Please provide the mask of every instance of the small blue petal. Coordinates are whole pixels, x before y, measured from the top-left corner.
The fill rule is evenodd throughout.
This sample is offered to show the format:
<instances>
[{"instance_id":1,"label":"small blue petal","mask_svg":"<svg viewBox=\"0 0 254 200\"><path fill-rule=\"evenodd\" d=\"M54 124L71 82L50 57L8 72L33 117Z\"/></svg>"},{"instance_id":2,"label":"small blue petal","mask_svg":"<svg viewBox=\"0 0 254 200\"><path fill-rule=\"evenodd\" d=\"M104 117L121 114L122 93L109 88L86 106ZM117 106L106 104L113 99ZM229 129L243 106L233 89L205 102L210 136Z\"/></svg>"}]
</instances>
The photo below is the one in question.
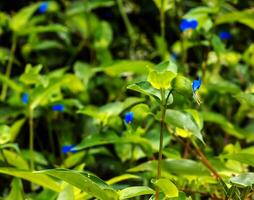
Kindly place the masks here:
<instances>
[{"instance_id":1,"label":"small blue petal","mask_svg":"<svg viewBox=\"0 0 254 200\"><path fill-rule=\"evenodd\" d=\"M76 153L78 151L76 150L74 145L66 145L62 146L62 147L61 151L62 149L62 153L66 154L70 152L72 153Z\"/></svg>"},{"instance_id":2,"label":"small blue petal","mask_svg":"<svg viewBox=\"0 0 254 200\"><path fill-rule=\"evenodd\" d=\"M201 79L196 79L198 80L194 80L192 83L192 88L194 94L200 87L202 82Z\"/></svg>"},{"instance_id":3,"label":"small blue petal","mask_svg":"<svg viewBox=\"0 0 254 200\"><path fill-rule=\"evenodd\" d=\"M63 112L64 110L64 105L62 104L56 104L52 106L52 110L55 111Z\"/></svg>"},{"instance_id":4,"label":"small blue petal","mask_svg":"<svg viewBox=\"0 0 254 200\"><path fill-rule=\"evenodd\" d=\"M132 112L127 112L124 117L125 122L128 124L132 122L134 118L134 113Z\"/></svg>"},{"instance_id":5,"label":"small blue petal","mask_svg":"<svg viewBox=\"0 0 254 200\"><path fill-rule=\"evenodd\" d=\"M198 21L195 19L182 19L181 23L180 24L180 30L183 32L188 29L196 29L198 25Z\"/></svg>"},{"instance_id":6,"label":"small blue petal","mask_svg":"<svg viewBox=\"0 0 254 200\"><path fill-rule=\"evenodd\" d=\"M38 12L42 14L46 12L48 8L48 2L45 2L41 3L38 9Z\"/></svg>"},{"instance_id":7,"label":"small blue petal","mask_svg":"<svg viewBox=\"0 0 254 200\"><path fill-rule=\"evenodd\" d=\"M178 56L178 54L174 53L173 54L172 52L171 57L175 62L177 60Z\"/></svg>"},{"instance_id":8,"label":"small blue petal","mask_svg":"<svg viewBox=\"0 0 254 200\"><path fill-rule=\"evenodd\" d=\"M232 37L232 35L227 31L222 31L218 33L220 34L219 35L220 39L225 40L231 39Z\"/></svg>"},{"instance_id":9,"label":"small blue petal","mask_svg":"<svg viewBox=\"0 0 254 200\"><path fill-rule=\"evenodd\" d=\"M27 104L29 100L29 94L27 93L23 93L22 96L22 103Z\"/></svg>"}]
</instances>

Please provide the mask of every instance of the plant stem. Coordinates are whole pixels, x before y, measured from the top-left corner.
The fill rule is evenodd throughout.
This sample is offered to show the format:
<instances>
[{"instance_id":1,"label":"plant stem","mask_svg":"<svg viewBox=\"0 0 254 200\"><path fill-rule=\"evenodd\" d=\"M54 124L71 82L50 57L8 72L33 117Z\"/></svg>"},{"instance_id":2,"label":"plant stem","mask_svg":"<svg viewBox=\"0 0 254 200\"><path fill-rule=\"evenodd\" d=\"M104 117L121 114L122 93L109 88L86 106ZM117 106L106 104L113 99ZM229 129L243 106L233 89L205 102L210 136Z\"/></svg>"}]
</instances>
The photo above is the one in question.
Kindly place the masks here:
<instances>
[{"instance_id":1,"label":"plant stem","mask_svg":"<svg viewBox=\"0 0 254 200\"><path fill-rule=\"evenodd\" d=\"M160 16L160 24L161 32L161 36L164 42L165 40L165 11L164 4L164 0L161 0Z\"/></svg>"},{"instance_id":2,"label":"plant stem","mask_svg":"<svg viewBox=\"0 0 254 200\"><path fill-rule=\"evenodd\" d=\"M203 153L194 140L192 140L192 142L195 148L196 152L199 156L201 161L212 173L217 180L222 180L222 179L218 173L213 167L212 165Z\"/></svg>"},{"instance_id":3,"label":"plant stem","mask_svg":"<svg viewBox=\"0 0 254 200\"><path fill-rule=\"evenodd\" d=\"M33 170L34 170L34 130L33 115L33 109L29 107L28 109L30 110L28 110L29 114L28 112L29 116L29 141L30 157L30 169Z\"/></svg>"},{"instance_id":4,"label":"plant stem","mask_svg":"<svg viewBox=\"0 0 254 200\"><path fill-rule=\"evenodd\" d=\"M127 15L124 11L123 2L123 0L117 0L118 7L122 18L123 20L128 33L128 35L131 41L130 48L130 52L132 52L132 48L134 47L136 39L136 35L134 30L129 20Z\"/></svg>"},{"instance_id":5,"label":"plant stem","mask_svg":"<svg viewBox=\"0 0 254 200\"><path fill-rule=\"evenodd\" d=\"M163 144L163 130L165 118L166 108L166 100L168 100L168 96L165 100L165 90L163 89L161 89L161 111L160 128L160 136L159 153L157 169L157 178L158 180L161 176L161 162L162 158ZM159 198L159 188L156 188L156 200L160 199Z\"/></svg>"},{"instance_id":6,"label":"plant stem","mask_svg":"<svg viewBox=\"0 0 254 200\"><path fill-rule=\"evenodd\" d=\"M17 39L15 35L14 35L12 39L12 44L11 48L10 55L7 66L5 75L8 79L9 78L11 74L13 61L14 59L14 55L16 48ZM5 82L2 87L1 96L1 101L4 101L6 97L8 88L8 86Z\"/></svg>"}]
</instances>

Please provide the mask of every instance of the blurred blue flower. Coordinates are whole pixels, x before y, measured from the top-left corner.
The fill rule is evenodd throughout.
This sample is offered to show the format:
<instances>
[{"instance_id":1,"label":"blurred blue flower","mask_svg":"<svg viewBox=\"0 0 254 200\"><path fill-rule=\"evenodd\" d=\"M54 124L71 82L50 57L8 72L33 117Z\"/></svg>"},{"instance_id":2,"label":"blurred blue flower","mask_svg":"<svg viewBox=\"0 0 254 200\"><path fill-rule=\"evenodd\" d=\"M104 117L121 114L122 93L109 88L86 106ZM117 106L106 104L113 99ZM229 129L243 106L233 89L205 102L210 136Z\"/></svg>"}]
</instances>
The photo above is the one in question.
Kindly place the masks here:
<instances>
[{"instance_id":1,"label":"blurred blue flower","mask_svg":"<svg viewBox=\"0 0 254 200\"><path fill-rule=\"evenodd\" d=\"M42 2L39 7L38 10L38 12L42 14L46 12L48 8L48 4L50 3L46 2Z\"/></svg>"},{"instance_id":2,"label":"blurred blue flower","mask_svg":"<svg viewBox=\"0 0 254 200\"><path fill-rule=\"evenodd\" d=\"M193 29L193 30L197 28L198 24L198 21L195 19L182 19L182 20L180 24L180 28L182 32L186 31L188 29Z\"/></svg>"},{"instance_id":3,"label":"blurred blue flower","mask_svg":"<svg viewBox=\"0 0 254 200\"><path fill-rule=\"evenodd\" d=\"M61 147L63 148L61 149L63 154L66 154L70 152L72 153L76 153L78 151L76 150L74 145L65 145Z\"/></svg>"},{"instance_id":4,"label":"blurred blue flower","mask_svg":"<svg viewBox=\"0 0 254 200\"><path fill-rule=\"evenodd\" d=\"M219 36L221 40L227 40L232 38L232 36L230 32L226 31L221 31L220 33L219 31Z\"/></svg>"},{"instance_id":5,"label":"blurred blue flower","mask_svg":"<svg viewBox=\"0 0 254 200\"><path fill-rule=\"evenodd\" d=\"M128 124L132 122L134 118L134 113L132 112L127 112L124 117L125 122Z\"/></svg>"},{"instance_id":6,"label":"blurred blue flower","mask_svg":"<svg viewBox=\"0 0 254 200\"><path fill-rule=\"evenodd\" d=\"M200 87L202 83L201 79L199 78L195 80L192 82L193 97L196 102L197 102L200 106L201 102L200 98L196 92Z\"/></svg>"},{"instance_id":7,"label":"blurred blue flower","mask_svg":"<svg viewBox=\"0 0 254 200\"><path fill-rule=\"evenodd\" d=\"M29 100L29 94L27 93L23 93L22 96L22 102L23 104L27 104Z\"/></svg>"},{"instance_id":8,"label":"blurred blue flower","mask_svg":"<svg viewBox=\"0 0 254 200\"><path fill-rule=\"evenodd\" d=\"M178 56L179 55L173 52L171 55L172 60L175 61L177 60Z\"/></svg>"},{"instance_id":9,"label":"blurred blue flower","mask_svg":"<svg viewBox=\"0 0 254 200\"><path fill-rule=\"evenodd\" d=\"M52 106L52 110L55 111L63 112L64 110L64 105L62 104L56 104Z\"/></svg>"}]
</instances>

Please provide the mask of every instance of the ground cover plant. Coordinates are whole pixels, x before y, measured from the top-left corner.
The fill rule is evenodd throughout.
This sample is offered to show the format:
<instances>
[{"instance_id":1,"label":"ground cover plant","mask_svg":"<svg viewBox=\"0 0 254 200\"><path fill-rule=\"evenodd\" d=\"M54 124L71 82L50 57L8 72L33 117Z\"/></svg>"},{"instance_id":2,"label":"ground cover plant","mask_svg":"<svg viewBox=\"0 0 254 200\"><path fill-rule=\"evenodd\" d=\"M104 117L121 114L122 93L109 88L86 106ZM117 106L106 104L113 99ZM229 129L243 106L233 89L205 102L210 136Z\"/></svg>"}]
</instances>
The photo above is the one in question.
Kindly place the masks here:
<instances>
[{"instance_id":1,"label":"ground cover plant","mask_svg":"<svg viewBox=\"0 0 254 200\"><path fill-rule=\"evenodd\" d=\"M254 51L253 35L254 23L254 2L233 0L204 0L200 1L164 0L63 0L47 1L0 1L0 198L10 200L75 200L98 199L104 200L141 199L157 200L168 199L172 200L231 199L254 199L253 189L254 179L254 119L254 87L253 83Z\"/></svg>"}]
</instances>

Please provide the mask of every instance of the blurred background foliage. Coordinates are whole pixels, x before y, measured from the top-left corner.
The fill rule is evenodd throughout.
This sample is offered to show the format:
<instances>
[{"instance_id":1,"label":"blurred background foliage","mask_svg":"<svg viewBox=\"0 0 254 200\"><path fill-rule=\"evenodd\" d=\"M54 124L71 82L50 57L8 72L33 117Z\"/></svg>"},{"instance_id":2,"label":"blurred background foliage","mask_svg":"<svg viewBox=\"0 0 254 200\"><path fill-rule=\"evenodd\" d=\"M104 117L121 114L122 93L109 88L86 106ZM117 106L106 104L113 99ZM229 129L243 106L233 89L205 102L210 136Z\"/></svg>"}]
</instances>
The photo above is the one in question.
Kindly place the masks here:
<instances>
[{"instance_id":1,"label":"blurred background foliage","mask_svg":"<svg viewBox=\"0 0 254 200\"><path fill-rule=\"evenodd\" d=\"M154 199L154 186L160 187L162 193L160 199L254 199L252 194L254 157L254 95L253 74L254 60L254 1L222 0L183 1L179 0L59 0L45 2L22 0L8 0L0 3L0 173L0 194L3 199L93 199ZM157 96L155 90L149 90L148 96L138 93L143 88L149 89L147 85L132 86L132 84L146 79L149 71L163 60L170 60L174 65L180 78L174 79L172 86L178 91L173 94L166 117L166 131L164 135L162 175L165 179L156 182L152 180L156 175L156 162L159 146L159 107L156 101ZM204 142L196 141L199 147L226 183L223 187L200 162L199 157L189 140L193 135L201 137ZM202 102L200 106L193 100L190 82L199 77L203 80L199 92ZM29 170L42 170L51 168L62 168L33 173Z\"/></svg>"}]
</instances>

